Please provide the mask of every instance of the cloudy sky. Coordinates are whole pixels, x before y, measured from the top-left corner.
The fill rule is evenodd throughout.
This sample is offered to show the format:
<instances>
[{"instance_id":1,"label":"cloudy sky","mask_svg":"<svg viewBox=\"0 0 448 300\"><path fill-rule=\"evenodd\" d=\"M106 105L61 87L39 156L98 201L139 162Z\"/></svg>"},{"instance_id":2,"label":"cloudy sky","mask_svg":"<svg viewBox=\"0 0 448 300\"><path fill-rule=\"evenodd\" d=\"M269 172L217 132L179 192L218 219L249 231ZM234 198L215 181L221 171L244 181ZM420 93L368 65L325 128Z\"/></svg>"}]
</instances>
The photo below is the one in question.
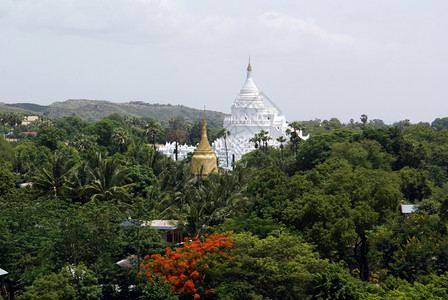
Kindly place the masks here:
<instances>
[{"instance_id":1,"label":"cloudy sky","mask_svg":"<svg viewBox=\"0 0 448 300\"><path fill-rule=\"evenodd\" d=\"M348 0L317 0L313 1L277 0L229 0L223 1L191 0L0 0L0 102L10 103L25 102L44 104L71 99L98 99L119 102L138 100L153 103L179 104L229 113L231 105L245 80L247 61L250 53L255 83L280 109L289 121L337 118L346 123L352 118L358 121L361 114L367 114L370 119L383 119L387 124L409 118L413 123L448 116L448 0L380 0L370 1Z\"/></svg>"}]
</instances>

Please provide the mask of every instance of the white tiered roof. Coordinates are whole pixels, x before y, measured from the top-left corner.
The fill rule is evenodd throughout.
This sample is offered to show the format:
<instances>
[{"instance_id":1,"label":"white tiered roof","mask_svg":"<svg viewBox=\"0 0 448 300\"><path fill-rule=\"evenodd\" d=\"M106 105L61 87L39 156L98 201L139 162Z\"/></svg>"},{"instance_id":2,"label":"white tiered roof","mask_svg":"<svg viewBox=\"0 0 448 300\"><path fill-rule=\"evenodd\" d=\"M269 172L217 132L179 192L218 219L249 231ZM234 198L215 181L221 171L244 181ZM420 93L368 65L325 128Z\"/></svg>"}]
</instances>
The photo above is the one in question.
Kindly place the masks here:
<instances>
[{"instance_id":1,"label":"white tiered roof","mask_svg":"<svg viewBox=\"0 0 448 300\"><path fill-rule=\"evenodd\" d=\"M267 96L260 92L254 82L252 75L252 68L249 61L246 80L234 102L231 108L231 116L224 118L224 127L231 133L225 138L219 138L213 142L212 147L217 157L219 162L218 166L222 168L231 169L231 164L233 160L238 161L245 154L255 149L254 143L248 141L263 130L268 132L268 134L272 139L268 141L268 145L276 147L281 145L276 139L281 136L286 137L286 130L288 126L286 119ZM183 159L188 152L193 152L195 147L190 147L183 145L179 147L179 158ZM167 144L160 149L163 153L173 156L174 144ZM309 137L303 137L301 132L298 132L300 138L306 139Z\"/></svg>"},{"instance_id":2,"label":"white tiered roof","mask_svg":"<svg viewBox=\"0 0 448 300\"><path fill-rule=\"evenodd\" d=\"M252 73L252 68L249 62L247 70L247 77L245 82L233 104L231 110L231 116L224 119L224 127L231 132L231 136L250 139L257 133L263 130L267 131L274 140L280 136L285 136L287 125L286 119L266 96L262 93L260 93L253 80Z\"/></svg>"},{"instance_id":3,"label":"white tiered roof","mask_svg":"<svg viewBox=\"0 0 448 300\"><path fill-rule=\"evenodd\" d=\"M281 144L275 140L281 136L286 136L287 123L285 116L281 115L279 111L272 102L262 93L258 89L254 82L252 75L252 68L249 61L246 80L231 108L231 116L224 118L224 126L230 134L225 141L223 137L215 141L212 146L219 160L219 166L225 168L231 168L231 163L234 157L235 161L239 160L245 154L255 149L253 143L248 141L263 130L268 132L268 134L272 139L267 143L272 146L278 146ZM229 159L229 165L227 165L227 156L225 150L227 143L227 151Z\"/></svg>"}]
</instances>

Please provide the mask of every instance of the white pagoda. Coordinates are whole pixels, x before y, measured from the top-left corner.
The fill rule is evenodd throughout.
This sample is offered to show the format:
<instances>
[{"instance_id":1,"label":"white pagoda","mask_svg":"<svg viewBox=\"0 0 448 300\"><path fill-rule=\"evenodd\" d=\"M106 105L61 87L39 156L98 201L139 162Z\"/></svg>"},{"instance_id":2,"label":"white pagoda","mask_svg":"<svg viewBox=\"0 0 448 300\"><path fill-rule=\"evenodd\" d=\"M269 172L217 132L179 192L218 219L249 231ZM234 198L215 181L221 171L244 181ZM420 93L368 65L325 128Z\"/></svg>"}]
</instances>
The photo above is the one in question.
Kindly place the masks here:
<instances>
[{"instance_id":1,"label":"white pagoda","mask_svg":"<svg viewBox=\"0 0 448 300\"><path fill-rule=\"evenodd\" d=\"M243 155L255 149L255 144L249 140L262 131L266 131L271 138L268 142L269 146L279 147L280 143L276 139L282 136L289 140L285 132L288 126L286 119L268 97L259 91L252 78L252 68L249 60L246 80L231 108L231 115L225 118L223 126L229 134L214 141L212 147L218 160L220 168L228 169L232 169L232 162L240 160ZM196 148L183 145L178 147L179 159L184 159L189 152L193 152ZM167 143L166 145L159 148L159 151L174 158L174 143ZM305 138L299 130L298 134L300 138L306 140L309 136L305 136Z\"/></svg>"},{"instance_id":2,"label":"white pagoda","mask_svg":"<svg viewBox=\"0 0 448 300\"><path fill-rule=\"evenodd\" d=\"M231 108L231 116L224 118L224 126L230 134L225 139L221 138L215 141L212 146L218 158L220 167L228 169L231 169L231 162L239 160L245 154L255 149L253 143L248 141L263 130L268 132L271 139L268 144L272 146L279 146L280 144L276 139L281 136L286 137L286 130L288 126L285 116L280 114L279 110L275 106L264 94L259 91L254 82L252 76L252 68L249 60L246 80ZM300 131L299 136L303 139L308 138L303 136Z\"/></svg>"}]
</instances>

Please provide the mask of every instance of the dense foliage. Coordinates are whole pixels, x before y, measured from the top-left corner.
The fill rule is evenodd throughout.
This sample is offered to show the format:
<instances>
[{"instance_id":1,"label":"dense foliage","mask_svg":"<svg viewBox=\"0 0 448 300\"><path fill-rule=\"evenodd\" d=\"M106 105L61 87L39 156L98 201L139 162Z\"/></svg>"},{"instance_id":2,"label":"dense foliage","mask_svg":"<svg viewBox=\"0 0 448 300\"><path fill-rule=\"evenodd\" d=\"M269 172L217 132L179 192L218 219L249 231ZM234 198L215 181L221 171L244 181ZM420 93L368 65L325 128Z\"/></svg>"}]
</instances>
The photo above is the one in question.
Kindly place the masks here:
<instances>
[{"instance_id":1,"label":"dense foliage","mask_svg":"<svg viewBox=\"0 0 448 300\"><path fill-rule=\"evenodd\" d=\"M407 119L388 127L380 120L369 120L364 114L359 121L342 124L338 119L293 122L281 149L269 147L266 133L260 132L253 139L260 146L234 165L233 170L198 178L190 175L190 162L172 160L156 151L156 144L169 140L196 144L200 135L199 125L182 118L174 118L162 124L154 120L129 118L116 113L92 124L76 116L60 118L43 115L35 122L22 124L20 114L5 113L0 116L2 128L8 139L0 137L0 267L10 273L0 277L2 297L29 299L248 299L444 299L448 297L448 198L447 189L448 167L448 118L437 119L431 124L411 124ZM185 243L169 243L162 240L160 232L148 225L150 220L177 220L178 233L186 238ZM401 204L415 204L415 211L407 216L401 213ZM211 139L228 133L215 127L209 133ZM298 129L312 134L306 142L297 138ZM19 134L30 131L38 134Z\"/></svg>"}]
</instances>

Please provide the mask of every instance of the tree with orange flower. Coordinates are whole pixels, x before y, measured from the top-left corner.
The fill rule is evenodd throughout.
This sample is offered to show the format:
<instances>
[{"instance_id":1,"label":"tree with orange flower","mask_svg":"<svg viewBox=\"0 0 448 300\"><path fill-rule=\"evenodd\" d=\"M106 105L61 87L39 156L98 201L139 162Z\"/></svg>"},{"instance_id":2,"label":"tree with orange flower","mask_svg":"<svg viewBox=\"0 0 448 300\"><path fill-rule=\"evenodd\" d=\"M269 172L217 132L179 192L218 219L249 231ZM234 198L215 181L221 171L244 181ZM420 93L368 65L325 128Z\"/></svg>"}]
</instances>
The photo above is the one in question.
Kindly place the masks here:
<instances>
[{"instance_id":1,"label":"tree with orange flower","mask_svg":"<svg viewBox=\"0 0 448 300\"><path fill-rule=\"evenodd\" d=\"M204 291L200 291L195 283L204 279L209 268L214 265L220 264L232 258L228 253L233 246L233 241L230 237L230 232L225 233L218 233L211 235L205 235L203 239L196 237L192 240L186 238L183 246L173 250L167 246L165 255L155 254L151 256L147 255L144 259L144 261L140 266L139 276L145 276L150 283L154 275L160 275L164 281L172 285L173 290L173 294L180 294L185 293L193 295L194 299L200 298L203 295L207 295L214 292L213 288Z\"/></svg>"}]
</instances>

